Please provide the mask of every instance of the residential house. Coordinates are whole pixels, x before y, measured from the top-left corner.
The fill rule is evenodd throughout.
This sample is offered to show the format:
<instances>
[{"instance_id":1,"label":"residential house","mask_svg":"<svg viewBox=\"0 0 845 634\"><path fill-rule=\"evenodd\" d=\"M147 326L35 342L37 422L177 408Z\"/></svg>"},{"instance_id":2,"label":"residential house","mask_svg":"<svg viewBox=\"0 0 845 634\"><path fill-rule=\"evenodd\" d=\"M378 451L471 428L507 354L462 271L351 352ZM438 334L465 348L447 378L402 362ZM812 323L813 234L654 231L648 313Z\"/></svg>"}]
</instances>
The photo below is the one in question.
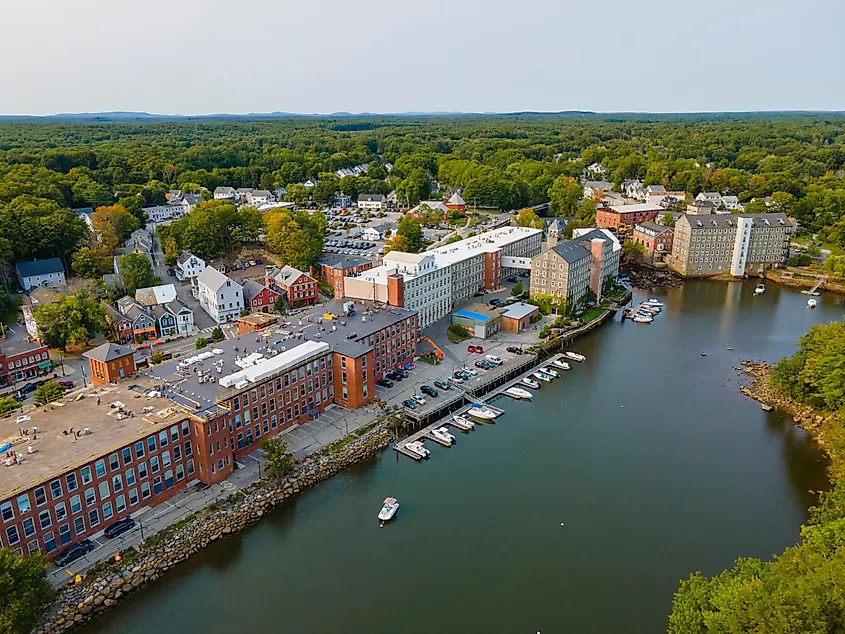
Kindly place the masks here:
<instances>
[{"instance_id":1,"label":"residential house","mask_svg":"<svg viewBox=\"0 0 845 634\"><path fill-rule=\"evenodd\" d=\"M150 310L156 321L158 334L161 337L169 337L177 334L178 332L176 321L176 316L171 313L164 305L154 305Z\"/></svg>"},{"instance_id":2,"label":"residential house","mask_svg":"<svg viewBox=\"0 0 845 634\"><path fill-rule=\"evenodd\" d=\"M645 189L646 196L650 198L658 196L661 197L666 196L667 192L666 188L662 185L658 185L652 184L653 185L648 185Z\"/></svg>"},{"instance_id":3,"label":"residential house","mask_svg":"<svg viewBox=\"0 0 845 634\"><path fill-rule=\"evenodd\" d=\"M361 236L363 240L378 241L384 240L387 232L396 228L392 223L382 223L372 226L365 227L361 232Z\"/></svg>"},{"instance_id":4,"label":"residential house","mask_svg":"<svg viewBox=\"0 0 845 634\"><path fill-rule=\"evenodd\" d=\"M625 179L622 183L622 190L626 197L638 200L646 201L646 192L641 181L638 179Z\"/></svg>"},{"instance_id":5,"label":"residential house","mask_svg":"<svg viewBox=\"0 0 845 634\"><path fill-rule=\"evenodd\" d=\"M248 203L249 197L253 190L252 188L237 188L236 192L236 201L240 203Z\"/></svg>"},{"instance_id":6,"label":"residential house","mask_svg":"<svg viewBox=\"0 0 845 634\"><path fill-rule=\"evenodd\" d=\"M334 196L332 202L332 206L336 208L342 208L344 209L353 207L351 196L341 193Z\"/></svg>"},{"instance_id":7,"label":"residential house","mask_svg":"<svg viewBox=\"0 0 845 634\"><path fill-rule=\"evenodd\" d=\"M47 286L40 286L30 291L23 299L22 311L24 318L25 327L30 337L39 340L41 339L36 320L34 314L37 309L44 305L58 303L61 294L55 289Z\"/></svg>"},{"instance_id":8,"label":"residential house","mask_svg":"<svg viewBox=\"0 0 845 634\"><path fill-rule=\"evenodd\" d=\"M695 200L688 202L686 212L694 215L709 215L718 213L717 206L711 201L707 199L696 198Z\"/></svg>"},{"instance_id":9,"label":"residential house","mask_svg":"<svg viewBox=\"0 0 845 634\"><path fill-rule=\"evenodd\" d=\"M318 296L317 281L310 275L290 266L285 266L281 268L272 267L265 272L265 285L277 293L284 294L289 304L295 306L304 304L311 305L317 302Z\"/></svg>"},{"instance_id":10,"label":"residential house","mask_svg":"<svg viewBox=\"0 0 845 634\"><path fill-rule=\"evenodd\" d=\"M135 374L136 368L134 361L134 351L130 348L110 343L105 343L83 354L88 359L91 372L91 378L93 386L97 386L117 381Z\"/></svg>"},{"instance_id":11,"label":"residential house","mask_svg":"<svg viewBox=\"0 0 845 634\"><path fill-rule=\"evenodd\" d=\"M48 286L61 289L66 286L65 272L60 258L48 258L50 259L36 260L16 263L16 269L17 279L20 286L25 293L40 286Z\"/></svg>"},{"instance_id":12,"label":"residential house","mask_svg":"<svg viewBox=\"0 0 845 634\"><path fill-rule=\"evenodd\" d=\"M722 203L726 210L733 210L740 209L741 207L737 196L729 195L723 195L722 198Z\"/></svg>"},{"instance_id":13,"label":"residential house","mask_svg":"<svg viewBox=\"0 0 845 634\"><path fill-rule=\"evenodd\" d=\"M602 181L588 180L583 183L583 194L584 198L592 198L597 200L601 198L604 194L612 191L613 184L607 181Z\"/></svg>"},{"instance_id":14,"label":"residential house","mask_svg":"<svg viewBox=\"0 0 845 634\"><path fill-rule=\"evenodd\" d=\"M184 207L180 204L166 204L144 207L142 210L146 216L149 222L157 223L182 217L186 214Z\"/></svg>"},{"instance_id":15,"label":"residential house","mask_svg":"<svg viewBox=\"0 0 845 634\"><path fill-rule=\"evenodd\" d=\"M277 201L283 201L286 196L286 191L287 193L286 187L280 187L273 190L273 195Z\"/></svg>"},{"instance_id":16,"label":"residential house","mask_svg":"<svg viewBox=\"0 0 845 634\"><path fill-rule=\"evenodd\" d=\"M316 178L309 178L303 183L302 184L305 188L310 189L316 187L317 183L318 182Z\"/></svg>"},{"instance_id":17,"label":"residential house","mask_svg":"<svg viewBox=\"0 0 845 634\"><path fill-rule=\"evenodd\" d=\"M181 204L183 209L183 214L188 215L199 202L200 204L204 200L202 196L197 194L185 194L182 198Z\"/></svg>"},{"instance_id":18,"label":"residential house","mask_svg":"<svg viewBox=\"0 0 845 634\"><path fill-rule=\"evenodd\" d=\"M380 211L386 209L386 197L382 194L359 194L357 202L357 208L362 211Z\"/></svg>"},{"instance_id":19,"label":"residential house","mask_svg":"<svg viewBox=\"0 0 845 634\"><path fill-rule=\"evenodd\" d=\"M245 306L250 309L266 312L273 309L275 303L279 296L278 292L254 280L247 280L243 282L243 290Z\"/></svg>"},{"instance_id":20,"label":"residential house","mask_svg":"<svg viewBox=\"0 0 845 634\"><path fill-rule=\"evenodd\" d=\"M107 310L107 314L112 322L112 327L119 340L124 340L128 337L136 341L144 339L155 339L158 333L156 320L147 308L129 296L124 296L117 301L117 307L111 311ZM125 320L128 320L130 328L126 328Z\"/></svg>"},{"instance_id":21,"label":"residential house","mask_svg":"<svg viewBox=\"0 0 845 634\"><path fill-rule=\"evenodd\" d=\"M71 209L77 217L83 219L87 226L89 230L93 231L93 219L94 209L91 207L82 207L84 208Z\"/></svg>"},{"instance_id":22,"label":"residential house","mask_svg":"<svg viewBox=\"0 0 845 634\"><path fill-rule=\"evenodd\" d=\"M189 251L185 250L178 258L174 269L178 280L183 281L195 278L205 269L206 265L204 260Z\"/></svg>"},{"instance_id":23,"label":"residential house","mask_svg":"<svg viewBox=\"0 0 845 634\"><path fill-rule=\"evenodd\" d=\"M216 187L213 193L214 200L228 200L235 201L237 198L237 193L235 189L231 187L221 187Z\"/></svg>"},{"instance_id":24,"label":"residential house","mask_svg":"<svg viewBox=\"0 0 845 634\"><path fill-rule=\"evenodd\" d=\"M167 284L157 286L137 289L135 293L135 300L143 306L150 307L157 305L166 304L171 302L177 299L177 293L174 284Z\"/></svg>"},{"instance_id":25,"label":"residential house","mask_svg":"<svg viewBox=\"0 0 845 634\"><path fill-rule=\"evenodd\" d=\"M632 241L639 244L642 244L649 255L660 254L668 254L672 252L674 230L670 227L657 224L653 222L643 222L635 225L632 237Z\"/></svg>"},{"instance_id":26,"label":"residential house","mask_svg":"<svg viewBox=\"0 0 845 634\"><path fill-rule=\"evenodd\" d=\"M196 289L196 295L202 308L219 324L228 322L239 316L244 309L243 287L212 267L206 267L199 276L193 279Z\"/></svg>"},{"instance_id":27,"label":"residential house","mask_svg":"<svg viewBox=\"0 0 845 634\"><path fill-rule=\"evenodd\" d=\"M604 166L597 162L593 162L587 169L587 170L591 175L601 177L607 174L609 170Z\"/></svg>"},{"instance_id":28,"label":"residential house","mask_svg":"<svg viewBox=\"0 0 845 634\"><path fill-rule=\"evenodd\" d=\"M178 299L163 305L175 318L176 322L176 334L190 334L194 329L194 315L192 310Z\"/></svg>"},{"instance_id":29,"label":"residential house","mask_svg":"<svg viewBox=\"0 0 845 634\"><path fill-rule=\"evenodd\" d=\"M723 202L721 194L717 192L700 192L696 197L695 201L707 201L711 203L716 210L722 206L723 206Z\"/></svg>"},{"instance_id":30,"label":"residential house","mask_svg":"<svg viewBox=\"0 0 845 634\"><path fill-rule=\"evenodd\" d=\"M261 205L268 204L271 200L271 193L269 190L261 189L256 189L248 193L247 201L250 206L257 207Z\"/></svg>"}]
</instances>

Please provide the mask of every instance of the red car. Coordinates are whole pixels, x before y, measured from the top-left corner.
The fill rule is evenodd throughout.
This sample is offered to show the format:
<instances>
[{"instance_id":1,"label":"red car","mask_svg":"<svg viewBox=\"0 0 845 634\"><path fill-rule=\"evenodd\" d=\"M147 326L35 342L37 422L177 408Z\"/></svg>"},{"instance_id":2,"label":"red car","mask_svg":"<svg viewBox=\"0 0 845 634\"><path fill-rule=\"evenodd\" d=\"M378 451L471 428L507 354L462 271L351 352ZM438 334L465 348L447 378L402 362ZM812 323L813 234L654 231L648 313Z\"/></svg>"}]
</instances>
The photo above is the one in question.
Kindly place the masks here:
<instances>
[{"instance_id":1,"label":"red car","mask_svg":"<svg viewBox=\"0 0 845 634\"><path fill-rule=\"evenodd\" d=\"M476 353L480 354L484 352L484 350L482 346L481 346L472 345L468 346L467 351L471 353Z\"/></svg>"},{"instance_id":2,"label":"red car","mask_svg":"<svg viewBox=\"0 0 845 634\"><path fill-rule=\"evenodd\" d=\"M57 383L60 386L64 388L72 388L74 385L73 381L69 380L58 380Z\"/></svg>"}]
</instances>

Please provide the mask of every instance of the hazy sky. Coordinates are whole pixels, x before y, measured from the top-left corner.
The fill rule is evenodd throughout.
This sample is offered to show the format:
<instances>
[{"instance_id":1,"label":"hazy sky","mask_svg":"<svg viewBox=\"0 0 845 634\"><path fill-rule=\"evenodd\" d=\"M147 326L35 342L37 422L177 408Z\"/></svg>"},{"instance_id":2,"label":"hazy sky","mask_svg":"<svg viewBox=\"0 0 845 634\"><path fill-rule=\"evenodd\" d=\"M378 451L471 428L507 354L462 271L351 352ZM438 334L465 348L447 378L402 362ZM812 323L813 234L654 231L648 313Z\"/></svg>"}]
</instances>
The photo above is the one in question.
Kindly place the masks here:
<instances>
[{"instance_id":1,"label":"hazy sky","mask_svg":"<svg viewBox=\"0 0 845 634\"><path fill-rule=\"evenodd\" d=\"M425 0L115 0L0 0L0 114L40 114L123 110L173 114L272 112L541 111L577 110L657 112L798 109L845 110L845 0Z\"/></svg>"}]
</instances>

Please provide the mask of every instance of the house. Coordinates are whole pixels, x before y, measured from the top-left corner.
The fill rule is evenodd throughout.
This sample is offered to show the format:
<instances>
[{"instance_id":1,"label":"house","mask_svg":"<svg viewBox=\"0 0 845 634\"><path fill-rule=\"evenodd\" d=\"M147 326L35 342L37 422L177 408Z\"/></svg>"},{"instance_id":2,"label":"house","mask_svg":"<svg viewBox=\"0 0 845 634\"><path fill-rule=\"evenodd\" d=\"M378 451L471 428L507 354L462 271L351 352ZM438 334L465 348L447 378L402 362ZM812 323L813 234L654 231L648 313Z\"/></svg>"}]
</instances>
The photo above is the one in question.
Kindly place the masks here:
<instances>
[{"instance_id":1,"label":"house","mask_svg":"<svg viewBox=\"0 0 845 634\"><path fill-rule=\"evenodd\" d=\"M645 190L647 197L661 196L661 197L666 195L667 191L665 187L661 185L648 185Z\"/></svg>"},{"instance_id":2,"label":"house","mask_svg":"<svg viewBox=\"0 0 845 634\"><path fill-rule=\"evenodd\" d=\"M360 194L357 201L357 208L362 211L380 211L386 208L386 197L382 194Z\"/></svg>"},{"instance_id":3,"label":"house","mask_svg":"<svg viewBox=\"0 0 845 634\"><path fill-rule=\"evenodd\" d=\"M738 200L738 196L726 195L722 197L722 202L726 210L732 210L741 209L741 205Z\"/></svg>"},{"instance_id":4,"label":"house","mask_svg":"<svg viewBox=\"0 0 845 634\"><path fill-rule=\"evenodd\" d=\"M176 334L190 334L194 328L194 315L192 310L178 299L163 305L171 314L175 316L176 322Z\"/></svg>"},{"instance_id":5,"label":"house","mask_svg":"<svg viewBox=\"0 0 845 634\"><path fill-rule=\"evenodd\" d=\"M422 201L416 206L409 210L406 214L419 218L421 209L428 208L424 211L435 210L443 214L444 218L450 210L442 201L435 201L430 200L426 201Z\"/></svg>"},{"instance_id":6,"label":"house","mask_svg":"<svg viewBox=\"0 0 845 634\"><path fill-rule=\"evenodd\" d=\"M183 194L181 190L169 190L165 195L165 199L171 204L177 204L181 201Z\"/></svg>"},{"instance_id":7,"label":"house","mask_svg":"<svg viewBox=\"0 0 845 634\"><path fill-rule=\"evenodd\" d=\"M269 190L257 189L248 193L247 197L247 201L250 206L257 207L261 205L269 203L271 199L271 194Z\"/></svg>"},{"instance_id":8,"label":"house","mask_svg":"<svg viewBox=\"0 0 845 634\"><path fill-rule=\"evenodd\" d=\"M717 206L708 199L697 198L687 204L687 213L695 215L709 215L717 213Z\"/></svg>"},{"instance_id":9,"label":"house","mask_svg":"<svg viewBox=\"0 0 845 634\"><path fill-rule=\"evenodd\" d=\"M532 321L539 316L539 307L522 302L518 302L507 306L502 313L501 318L501 331L506 332L517 333L522 332L528 329Z\"/></svg>"},{"instance_id":10,"label":"house","mask_svg":"<svg viewBox=\"0 0 845 634\"><path fill-rule=\"evenodd\" d=\"M178 280L181 281L189 280L196 277L205 269L206 265L205 261L185 249L179 257L174 268Z\"/></svg>"},{"instance_id":11,"label":"house","mask_svg":"<svg viewBox=\"0 0 845 634\"><path fill-rule=\"evenodd\" d=\"M252 188L239 188L235 191L236 195L237 202L242 203L247 203L250 195L253 190Z\"/></svg>"},{"instance_id":12,"label":"house","mask_svg":"<svg viewBox=\"0 0 845 634\"><path fill-rule=\"evenodd\" d=\"M82 208L72 209L73 213L79 218L83 219L87 226L89 230L93 230L93 219L94 209L91 207L84 207Z\"/></svg>"},{"instance_id":13,"label":"house","mask_svg":"<svg viewBox=\"0 0 845 634\"><path fill-rule=\"evenodd\" d=\"M397 196L395 190L394 190L387 194L386 201L386 207L396 207L398 203Z\"/></svg>"},{"instance_id":14,"label":"house","mask_svg":"<svg viewBox=\"0 0 845 634\"><path fill-rule=\"evenodd\" d=\"M202 308L219 324L228 322L239 316L244 309L243 287L212 267L206 267L193 282L196 286L196 295Z\"/></svg>"},{"instance_id":15,"label":"house","mask_svg":"<svg viewBox=\"0 0 845 634\"><path fill-rule=\"evenodd\" d=\"M262 313L256 313L239 317L235 320L239 336L252 332L257 332L269 327L278 322L278 315Z\"/></svg>"},{"instance_id":16,"label":"house","mask_svg":"<svg viewBox=\"0 0 845 634\"><path fill-rule=\"evenodd\" d=\"M320 275L334 290L334 299L338 300L344 298L344 277L356 277L363 272L372 268L374 263L370 260L365 258L355 258L339 256L327 256L320 259Z\"/></svg>"},{"instance_id":17,"label":"house","mask_svg":"<svg viewBox=\"0 0 845 634\"><path fill-rule=\"evenodd\" d=\"M382 223L372 226L366 227L362 230L361 235L362 239L373 241L380 241L385 239L385 234L395 228L391 223Z\"/></svg>"},{"instance_id":18,"label":"house","mask_svg":"<svg viewBox=\"0 0 845 634\"><path fill-rule=\"evenodd\" d=\"M273 308L280 294L255 280L246 280L243 284L244 301L247 308L267 312Z\"/></svg>"},{"instance_id":19,"label":"house","mask_svg":"<svg viewBox=\"0 0 845 634\"><path fill-rule=\"evenodd\" d=\"M55 288L62 288L66 286L65 272L62 264L59 258L48 258L50 259L36 260L25 262L16 263L16 273L19 284L23 291L26 292L43 285Z\"/></svg>"},{"instance_id":20,"label":"house","mask_svg":"<svg viewBox=\"0 0 845 634\"><path fill-rule=\"evenodd\" d=\"M613 184L607 181L602 181L586 180L583 185L583 194L584 198L592 198L597 199L601 198L603 194L612 191Z\"/></svg>"},{"instance_id":21,"label":"house","mask_svg":"<svg viewBox=\"0 0 845 634\"><path fill-rule=\"evenodd\" d=\"M463 212L467 211L467 205L459 192L455 191L449 199L445 201L445 205L448 209Z\"/></svg>"},{"instance_id":22,"label":"house","mask_svg":"<svg viewBox=\"0 0 845 634\"><path fill-rule=\"evenodd\" d=\"M280 187L273 190L273 195L277 201L283 201L285 197L287 192L286 187Z\"/></svg>"},{"instance_id":23,"label":"house","mask_svg":"<svg viewBox=\"0 0 845 634\"><path fill-rule=\"evenodd\" d=\"M40 286L29 292L24 298L22 307L22 311L24 318L25 327L29 336L40 341L40 336L34 314L37 309L46 304L53 304L58 303L60 296L59 292L55 289L47 286Z\"/></svg>"},{"instance_id":24,"label":"house","mask_svg":"<svg viewBox=\"0 0 845 634\"><path fill-rule=\"evenodd\" d=\"M185 194L182 198L181 202L183 210L183 214L186 215L190 213L196 205L204 200L202 196L197 194Z\"/></svg>"},{"instance_id":25,"label":"house","mask_svg":"<svg viewBox=\"0 0 845 634\"><path fill-rule=\"evenodd\" d=\"M107 317L112 324L112 328L118 340L123 341L149 339L157 338L157 325L155 319L147 308L128 296L118 299L116 308L107 307ZM129 327L125 326L128 321Z\"/></svg>"},{"instance_id":26,"label":"house","mask_svg":"<svg viewBox=\"0 0 845 634\"><path fill-rule=\"evenodd\" d=\"M149 222L157 223L173 219L179 218L185 215L184 207L180 204L167 204L165 205L159 205L144 207L142 209Z\"/></svg>"},{"instance_id":27,"label":"house","mask_svg":"<svg viewBox=\"0 0 845 634\"><path fill-rule=\"evenodd\" d=\"M695 201L708 201L717 209L723 205L723 202L721 194L717 192L700 192L696 197Z\"/></svg>"},{"instance_id":28,"label":"house","mask_svg":"<svg viewBox=\"0 0 845 634\"><path fill-rule=\"evenodd\" d=\"M168 337L177 334L177 329L176 318L164 305L156 305L151 308L151 312L156 321L158 335L162 337Z\"/></svg>"},{"instance_id":29,"label":"house","mask_svg":"<svg viewBox=\"0 0 845 634\"><path fill-rule=\"evenodd\" d=\"M351 196L346 195L342 193L334 196L332 202L332 206L336 208L352 208L352 200Z\"/></svg>"},{"instance_id":30,"label":"house","mask_svg":"<svg viewBox=\"0 0 845 634\"><path fill-rule=\"evenodd\" d=\"M632 241L638 244L642 244L649 255L658 254L668 254L672 252L674 233L673 228L647 221L646 222L635 224L632 236Z\"/></svg>"},{"instance_id":31,"label":"house","mask_svg":"<svg viewBox=\"0 0 845 634\"><path fill-rule=\"evenodd\" d=\"M214 200L229 200L233 201L237 199L237 193L235 189L231 187L216 187L213 193Z\"/></svg>"},{"instance_id":32,"label":"house","mask_svg":"<svg viewBox=\"0 0 845 634\"><path fill-rule=\"evenodd\" d=\"M599 163L594 161L587 169L589 173L595 176L603 176L608 173L608 169Z\"/></svg>"},{"instance_id":33,"label":"house","mask_svg":"<svg viewBox=\"0 0 845 634\"><path fill-rule=\"evenodd\" d=\"M275 267L265 272L265 285L277 293L285 295L289 304L293 306L304 304L315 304L318 298L317 281L310 275L290 266L285 266L280 269Z\"/></svg>"},{"instance_id":34,"label":"house","mask_svg":"<svg viewBox=\"0 0 845 634\"><path fill-rule=\"evenodd\" d=\"M167 284L153 287L149 287L136 290L135 296L135 300L143 306L149 307L169 303L177 299L177 293L174 284Z\"/></svg>"},{"instance_id":35,"label":"house","mask_svg":"<svg viewBox=\"0 0 845 634\"><path fill-rule=\"evenodd\" d=\"M318 181L315 179L310 178L303 183L302 184L305 188L310 189L316 187Z\"/></svg>"},{"instance_id":36,"label":"house","mask_svg":"<svg viewBox=\"0 0 845 634\"><path fill-rule=\"evenodd\" d=\"M622 183L622 190L626 197L644 201L647 198L645 190L642 183L639 179L625 179Z\"/></svg>"},{"instance_id":37,"label":"house","mask_svg":"<svg viewBox=\"0 0 845 634\"><path fill-rule=\"evenodd\" d=\"M134 353L131 348L111 343L105 343L87 352L82 355L88 359L92 383L95 387L101 385L117 381L136 374L136 367L134 361Z\"/></svg>"}]
</instances>

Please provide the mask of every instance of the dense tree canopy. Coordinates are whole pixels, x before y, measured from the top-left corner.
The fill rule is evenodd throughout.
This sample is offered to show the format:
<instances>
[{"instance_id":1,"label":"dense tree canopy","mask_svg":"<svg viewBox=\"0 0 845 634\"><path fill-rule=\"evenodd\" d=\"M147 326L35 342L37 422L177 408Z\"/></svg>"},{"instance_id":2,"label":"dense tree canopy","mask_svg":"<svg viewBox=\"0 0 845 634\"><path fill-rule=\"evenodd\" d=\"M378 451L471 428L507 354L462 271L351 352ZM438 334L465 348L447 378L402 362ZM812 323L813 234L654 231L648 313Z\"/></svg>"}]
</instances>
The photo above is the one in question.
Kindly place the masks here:
<instances>
[{"instance_id":1,"label":"dense tree canopy","mask_svg":"<svg viewBox=\"0 0 845 634\"><path fill-rule=\"evenodd\" d=\"M45 344L52 348L66 349L68 345L82 345L87 343L99 333L107 331L105 313L101 302L83 290L75 295L61 296L56 304L44 304L35 311L34 315L41 337Z\"/></svg>"},{"instance_id":2,"label":"dense tree canopy","mask_svg":"<svg viewBox=\"0 0 845 634\"><path fill-rule=\"evenodd\" d=\"M38 555L20 556L10 549L2 548L0 552L0 634L25 634L31 631L35 625L41 609L52 597L54 593L46 577L47 561Z\"/></svg>"}]
</instances>

